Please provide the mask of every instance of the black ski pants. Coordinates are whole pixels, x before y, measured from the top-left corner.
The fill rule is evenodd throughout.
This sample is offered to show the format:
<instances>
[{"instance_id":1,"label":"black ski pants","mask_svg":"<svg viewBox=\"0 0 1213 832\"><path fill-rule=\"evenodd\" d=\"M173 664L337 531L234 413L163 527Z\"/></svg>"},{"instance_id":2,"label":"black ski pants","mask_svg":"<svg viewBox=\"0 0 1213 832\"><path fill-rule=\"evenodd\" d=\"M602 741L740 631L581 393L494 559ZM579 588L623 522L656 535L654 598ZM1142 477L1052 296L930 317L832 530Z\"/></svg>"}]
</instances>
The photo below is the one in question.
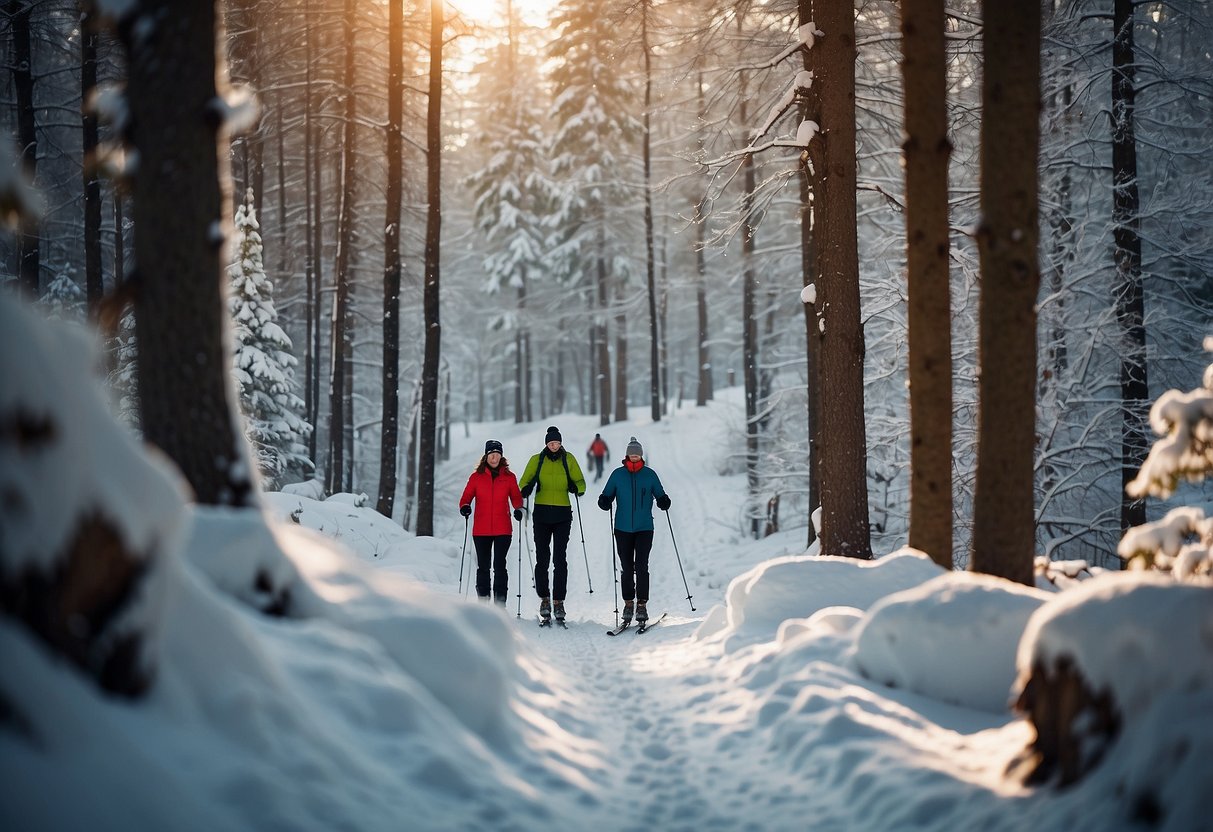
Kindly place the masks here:
<instances>
[{"instance_id":1,"label":"black ski pants","mask_svg":"<svg viewBox=\"0 0 1213 832\"><path fill-rule=\"evenodd\" d=\"M496 601L501 604L506 603L508 587L507 554L511 544L512 535L500 535L496 536L473 536L477 559L476 588L478 596L482 598L488 597L490 593L490 558L492 567L492 593Z\"/></svg>"},{"instance_id":2,"label":"black ski pants","mask_svg":"<svg viewBox=\"0 0 1213 832\"><path fill-rule=\"evenodd\" d=\"M630 532L616 530L615 534L622 575L621 581L623 599L627 601L638 600L647 604L649 596L649 578L648 563L654 535L653 530Z\"/></svg>"},{"instance_id":3,"label":"black ski pants","mask_svg":"<svg viewBox=\"0 0 1213 832\"><path fill-rule=\"evenodd\" d=\"M571 530L571 519L554 522L546 522L535 517L533 525L533 534L536 552L535 583L538 597L562 601L566 598L568 569L567 564L567 546ZM549 595L549 565L554 559L554 582Z\"/></svg>"},{"instance_id":4,"label":"black ski pants","mask_svg":"<svg viewBox=\"0 0 1213 832\"><path fill-rule=\"evenodd\" d=\"M595 482L600 480L604 472L604 456L592 456L592 460L594 464L596 473L595 474Z\"/></svg>"}]
</instances>

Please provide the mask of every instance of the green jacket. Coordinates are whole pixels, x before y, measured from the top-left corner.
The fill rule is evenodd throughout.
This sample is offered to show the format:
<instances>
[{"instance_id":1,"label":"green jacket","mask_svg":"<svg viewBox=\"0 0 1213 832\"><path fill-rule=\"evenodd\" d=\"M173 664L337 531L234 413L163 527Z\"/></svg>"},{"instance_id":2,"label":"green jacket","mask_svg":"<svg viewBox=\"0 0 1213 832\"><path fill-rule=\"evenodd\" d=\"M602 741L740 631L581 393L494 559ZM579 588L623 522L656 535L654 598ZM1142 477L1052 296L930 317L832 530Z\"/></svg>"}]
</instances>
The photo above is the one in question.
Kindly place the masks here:
<instances>
[{"instance_id":1,"label":"green jacket","mask_svg":"<svg viewBox=\"0 0 1213 832\"><path fill-rule=\"evenodd\" d=\"M570 506L569 482L570 478L579 496L585 494L586 486L583 474L575 456L562 448L554 460L549 454L546 449L530 458L519 480L519 485L525 497L534 488L536 506ZM541 456L546 456L541 468L539 464ZM567 464L567 475L561 456ZM534 482L538 469L538 483Z\"/></svg>"}]
</instances>

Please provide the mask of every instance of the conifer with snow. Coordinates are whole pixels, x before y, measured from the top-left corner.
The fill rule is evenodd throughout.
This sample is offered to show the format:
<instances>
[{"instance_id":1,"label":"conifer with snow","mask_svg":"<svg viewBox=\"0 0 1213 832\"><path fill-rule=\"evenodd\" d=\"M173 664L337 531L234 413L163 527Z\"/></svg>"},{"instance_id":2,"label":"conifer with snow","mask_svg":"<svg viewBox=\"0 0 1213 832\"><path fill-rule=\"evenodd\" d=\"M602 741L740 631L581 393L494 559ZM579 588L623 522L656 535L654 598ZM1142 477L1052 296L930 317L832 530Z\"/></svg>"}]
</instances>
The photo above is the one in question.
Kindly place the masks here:
<instances>
[{"instance_id":1,"label":"conifer with snow","mask_svg":"<svg viewBox=\"0 0 1213 832\"><path fill-rule=\"evenodd\" d=\"M611 0L565 1L553 12L552 25L558 34L551 44L551 55L562 58L551 70L554 100L549 114L555 128L549 151L560 197L550 223L558 230L553 253L558 265L574 275L582 269L585 259L605 257L613 274L626 270L627 233L635 214L630 214L620 228L621 249L615 259L606 251L592 251L603 245L605 227L614 211L631 203L626 183L637 176L628 144L636 139L642 127L632 113L637 96L618 67L619 37L618 20L612 19L615 4Z\"/></svg>"},{"instance_id":2,"label":"conifer with snow","mask_svg":"<svg viewBox=\"0 0 1213 832\"><path fill-rule=\"evenodd\" d=\"M540 87L536 55L520 53L514 43L500 44L484 65L508 69L504 72L483 71L478 94L487 102L477 143L486 162L466 180L474 193L477 226L491 244L483 263L487 274L486 290L493 294L505 288L523 288L526 276L540 263L545 247L542 215L550 184L542 175L547 167L541 98L532 92Z\"/></svg>"},{"instance_id":3,"label":"conifer with snow","mask_svg":"<svg viewBox=\"0 0 1213 832\"><path fill-rule=\"evenodd\" d=\"M1186 393L1170 389L1156 401L1150 412L1150 424L1155 432L1163 436L1152 448L1138 475L1125 489L1130 497L1139 498L1149 495L1165 498L1171 495L1182 480L1197 482L1213 474L1213 363L1204 372L1202 386ZM1179 579L1213 574L1213 517L1206 517L1202 508L1181 506L1171 511L1161 520L1131 528L1118 545L1118 554L1132 565L1169 570ZM1213 336L1204 340L1205 349L1213 353Z\"/></svg>"},{"instance_id":4,"label":"conifer with snow","mask_svg":"<svg viewBox=\"0 0 1213 832\"><path fill-rule=\"evenodd\" d=\"M294 370L297 360L291 353L292 341L278 324L272 296L273 287L264 270L261 239L251 188L244 203L238 207L235 218L235 261L229 268L231 287L228 302L233 321L234 341L234 372L239 388L241 407L247 419L247 436L252 444L265 488L275 488L289 469L309 469L313 466L306 453L306 439L313 428L297 414L305 405L294 391Z\"/></svg>"},{"instance_id":5,"label":"conifer with snow","mask_svg":"<svg viewBox=\"0 0 1213 832\"><path fill-rule=\"evenodd\" d=\"M47 286L39 300L39 304L49 318L56 320L82 320L85 314L86 298L84 290L75 282L73 275L75 271L71 265L66 265Z\"/></svg>"}]
</instances>

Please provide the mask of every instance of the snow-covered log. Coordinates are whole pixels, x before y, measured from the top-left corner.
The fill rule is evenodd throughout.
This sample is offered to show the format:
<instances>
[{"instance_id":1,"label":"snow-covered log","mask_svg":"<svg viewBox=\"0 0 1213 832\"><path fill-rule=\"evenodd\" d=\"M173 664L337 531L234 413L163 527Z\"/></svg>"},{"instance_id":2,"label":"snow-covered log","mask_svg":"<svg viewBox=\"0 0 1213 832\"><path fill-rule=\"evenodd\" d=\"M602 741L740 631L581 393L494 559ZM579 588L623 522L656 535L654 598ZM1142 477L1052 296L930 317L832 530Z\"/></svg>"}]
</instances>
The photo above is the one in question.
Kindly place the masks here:
<instances>
[{"instance_id":1,"label":"snow-covered log","mask_svg":"<svg viewBox=\"0 0 1213 832\"><path fill-rule=\"evenodd\" d=\"M0 299L0 502L0 612L32 631L42 643L80 668L107 691L134 696L146 689L154 670L154 649L166 574L181 540L185 485L171 467L142 451L133 437L113 420L91 366L93 351L82 330L67 324L43 322L13 301Z\"/></svg>"}]
</instances>

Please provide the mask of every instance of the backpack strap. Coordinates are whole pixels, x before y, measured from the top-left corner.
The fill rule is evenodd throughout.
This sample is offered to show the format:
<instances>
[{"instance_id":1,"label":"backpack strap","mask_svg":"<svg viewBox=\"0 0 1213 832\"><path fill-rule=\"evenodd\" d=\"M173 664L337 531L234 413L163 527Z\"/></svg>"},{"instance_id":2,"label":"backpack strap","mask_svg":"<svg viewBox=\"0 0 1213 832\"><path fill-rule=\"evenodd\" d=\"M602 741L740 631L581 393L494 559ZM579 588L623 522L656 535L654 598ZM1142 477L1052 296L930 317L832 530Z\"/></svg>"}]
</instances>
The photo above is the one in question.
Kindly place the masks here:
<instances>
[{"instance_id":1,"label":"backpack strap","mask_svg":"<svg viewBox=\"0 0 1213 832\"><path fill-rule=\"evenodd\" d=\"M540 477L540 473L547 454L546 451L540 451L539 458L533 480L534 484L534 489L537 493L541 488ZM568 486L574 486L574 481L569 470L567 450L561 448L561 458L566 476Z\"/></svg>"}]
</instances>

